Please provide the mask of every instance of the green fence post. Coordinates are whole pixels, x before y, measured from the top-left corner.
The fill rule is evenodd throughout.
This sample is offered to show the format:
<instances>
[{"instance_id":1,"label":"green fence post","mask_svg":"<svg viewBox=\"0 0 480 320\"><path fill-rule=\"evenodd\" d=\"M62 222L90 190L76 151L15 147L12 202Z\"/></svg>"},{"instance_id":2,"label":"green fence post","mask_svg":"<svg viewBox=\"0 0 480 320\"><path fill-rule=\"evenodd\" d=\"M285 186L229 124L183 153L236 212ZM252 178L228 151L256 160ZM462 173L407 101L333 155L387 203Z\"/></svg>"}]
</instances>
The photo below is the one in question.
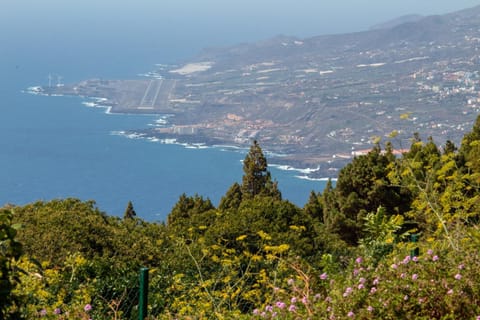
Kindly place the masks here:
<instances>
[{"instance_id":1,"label":"green fence post","mask_svg":"<svg viewBox=\"0 0 480 320\"><path fill-rule=\"evenodd\" d=\"M419 249L420 248L416 247L410 251L410 257L412 258L419 255ZM410 242L411 241L413 243L417 243L418 239L418 234L411 234Z\"/></svg>"},{"instance_id":2,"label":"green fence post","mask_svg":"<svg viewBox=\"0 0 480 320\"><path fill-rule=\"evenodd\" d=\"M144 320L147 316L148 310L148 279L149 281L148 274L148 268L141 268L140 270L140 274L139 299L139 320Z\"/></svg>"}]
</instances>

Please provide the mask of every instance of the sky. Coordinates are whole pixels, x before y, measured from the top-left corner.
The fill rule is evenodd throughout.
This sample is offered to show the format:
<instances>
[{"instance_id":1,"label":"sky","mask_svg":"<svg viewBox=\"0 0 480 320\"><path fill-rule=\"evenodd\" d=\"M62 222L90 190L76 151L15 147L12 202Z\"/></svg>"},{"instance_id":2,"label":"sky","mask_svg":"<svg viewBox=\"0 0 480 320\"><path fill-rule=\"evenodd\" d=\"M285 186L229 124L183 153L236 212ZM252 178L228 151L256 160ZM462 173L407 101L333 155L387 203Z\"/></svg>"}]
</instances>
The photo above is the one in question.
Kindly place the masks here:
<instances>
[{"instance_id":1,"label":"sky","mask_svg":"<svg viewBox=\"0 0 480 320\"><path fill-rule=\"evenodd\" d=\"M0 53L5 52L12 54L20 51L43 50L42 43L55 40L66 49L78 50L82 47L89 46L102 50L104 48L117 49L135 56L148 49L155 55L186 58L194 55L206 47L219 47L232 45L242 42L251 42L279 35L296 36L302 38L318 35L362 31L374 25L408 14L420 14L424 15L441 14L480 5L480 0L310 0L118 0L1 0L0 19Z\"/></svg>"}]
</instances>

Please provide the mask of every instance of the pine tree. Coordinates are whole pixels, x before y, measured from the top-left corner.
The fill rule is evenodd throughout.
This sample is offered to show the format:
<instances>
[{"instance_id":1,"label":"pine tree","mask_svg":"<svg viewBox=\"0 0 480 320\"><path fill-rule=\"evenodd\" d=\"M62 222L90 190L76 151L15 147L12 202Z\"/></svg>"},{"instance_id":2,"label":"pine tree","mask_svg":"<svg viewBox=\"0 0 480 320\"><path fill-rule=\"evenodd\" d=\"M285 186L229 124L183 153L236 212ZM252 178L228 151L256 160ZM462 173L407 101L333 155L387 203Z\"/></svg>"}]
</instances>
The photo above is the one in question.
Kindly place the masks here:
<instances>
[{"instance_id":1,"label":"pine tree","mask_svg":"<svg viewBox=\"0 0 480 320\"><path fill-rule=\"evenodd\" d=\"M255 139L254 140L249 152L244 160L243 167L244 175L242 179L242 184L241 188L243 197L250 198L260 195L270 196L281 199L281 194L277 187L277 183L272 181L270 173L267 168L268 167L266 157L265 157L261 148Z\"/></svg>"},{"instance_id":2,"label":"pine tree","mask_svg":"<svg viewBox=\"0 0 480 320\"><path fill-rule=\"evenodd\" d=\"M136 213L133 207L133 205L131 201L129 201L127 205L127 207L124 214L124 219L134 219L136 217Z\"/></svg>"},{"instance_id":3,"label":"pine tree","mask_svg":"<svg viewBox=\"0 0 480 320\"><path fill-rule=\"evenodd\" d=\"M304 209L305 213L310 217L318 219L318 221L323 223L323 207L319 199L320 195L316 193L312 190L309 197L308 202L305 204Z\"/></svg>"},{"instance_id":4,"label":"pine tree","mask_svg":"<svg viewBox=\"0 0 480 320\"><path fill-rule=\"evenodd\" d=\"M229 189L225 195L221 199L218 207L220 211L225 211L229 209L238 209L242 201L242 195L241 186L237 183L235 182Z\"/></svg>"}]
</instances>

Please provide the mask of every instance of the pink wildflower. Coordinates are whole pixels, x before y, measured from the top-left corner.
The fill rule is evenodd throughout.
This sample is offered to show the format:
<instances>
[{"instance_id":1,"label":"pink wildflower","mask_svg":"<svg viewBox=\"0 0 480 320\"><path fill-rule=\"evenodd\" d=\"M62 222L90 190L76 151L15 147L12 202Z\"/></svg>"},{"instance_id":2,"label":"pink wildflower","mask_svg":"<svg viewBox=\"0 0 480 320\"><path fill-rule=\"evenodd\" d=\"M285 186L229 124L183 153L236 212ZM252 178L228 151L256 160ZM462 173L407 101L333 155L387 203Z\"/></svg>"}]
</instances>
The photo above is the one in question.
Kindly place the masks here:
<instances>
[{"instance_id":1,"label":"pink wildflower","mask_svg":"<svg viewBox=\"0 0 480 320\"><path fill-rule=\"evenodd\" d=\"M343 295L345 297L346 297L354 290L350 287L346 288L346 289Z\"/></svg>"},{"instance_id":2,"label":"pink wildflower","mask_svg":"<svg viewBox=\"0 0 480 320\"><path fill-rule=\"evenodd\" d=\"M290 279L287 280L287 284L291 286L292 285L294 284L294 280L290 278Z\"/></svg>"},{"instance_id":3,"label":"pink wildflower","mask_svg":"<svg viewBox=\"0 0 480 320\"><path fill-rule=\"evenodd\" d=\"M87 312L91 310L92 310L92 306L90 304L86 304L84 307L84 311Z\"/></svg>"},{"instance_id":4,"label":"pink wildflower","mask_svg":"<svg viewBox=\"0 0 480 320\"><path fill-rule=\"evenodd\" d=\"M432 255L433 254L433 250L432 249L428 249L427 252L428 255Z\"/></svg>"},{"instance_id":5,"label":"pink wildflower","mask_svg":"<svg viewBox=\"0 0 480 320\"><path fill-rule=\"evenodd\" d=\"M296 297L292 297L290 301L292 303L290 304L295 304L297 302L297 298Z\"/></svg>"},{"instance_id":6,"label":"pink wildflower","mask_svg":"<svg viewBox=\"0 0 480 320\"><path fill-rule=\"evenodd\" d=\"M462 275L461 274L457 274L453 277L457 280L461 280L462 279Z\"/></svg>"},{"instance_id":7,"label":"pink wildflower","mask_svg":"<svg viewBox=\"0 0 480 320\"><path fill-rule=\"evenodd\" d=\"M289 306L288 311L294 313L292 312L296 312L297 308L296 306L292 304L292 305Z\"/></svg>"},{"instance_id":8,"label":"pink wildflower","mask_svg":"<svg viewBox=\"0 0 480 320\"><path fill-rule=\"evenodd\" d=\"M280 309L284 309L286 306L287 305L283 302L281 301L277 301L279 302L276 302L276 306Z\"/></svg>"},{"instance_id":9,"label":"pink wildflower","mask_svg":"<svg viewBox=\"0 0 480 320\"><path fill-rule=\"evenodd\" d=\"M376 287L372 287L370 291L370 294L374 294L377 290Z\"/></svg>"},{"instance_id":10,"label":"pink wildflower","mask_svg":"<svg viewBox=\"0 0 480 320\"><path fill-rule=\"evenodd\" d=\"M418 274L413 274L412 276L412 280L417 280L418 278Z\"/></svg>"},{"instance_id":11,"label":"pink wildflower","mask_svg":"<svg viewBox=\"0 0 480 320\"><path fill-rule=\"evenodd\" d=\"M459 265L458 268L458 269L463 270L465 266L464 265L463 263Z\"/></svg>"},{"instance_id":12,"label":"pink wildflower","mask_svg":"<svg viewBox=\"0 0 480 320\"><path fill-rule=\"evenodd\" d=\"M391 268L396 269L398 268L397 263L396 265L395 263L391 265Z\"/></svg>"},{"instance_id":13,"label":"pink wildflower","mask_svg":"<svg viewBox=\"0 0 480 320\"><path fill-rule=\"evenodd\" d=\"M357 257L355 261L357 264L361 264L363 262L363 258L361 257Z\"/></svg>"},{"instance_id":14,"label":"pink wildflower","mask_svg":"<svg viewBox=\"0 0 480 320\"><path fill-rule=\"evenodd\" d=\"M439 257L436 255L432 257L432 260L435 261L439 260Z\"/></svg>"},{"instance_id":15,"label":"pink wildflower","mask_svg":"<svg viewBox=\"0 0 480 320\"><path fill-rule=\"evenodd\" d=\"M373 312L373 307L372 306L368 306L367 309L368 312Z\"/></svg>"},{"instance_id":16,"label":"pink wildflower","mask_svg":"<svg viewBox=\"0 0 480 320\"><path fill-rule=\"evenodd\" d=\"M320 275L320 279L322 280L326 280L328 277L327 273L323 273Z\"/></svg>"},{"instance_id":17,"label":"pink wildflower","mask_svg":"<svg viewBox=\"0 0 480 320\"><path fill-rule=\"evenodd\" d=\"M376 286L377 285L379 284L379 279L377 278L375 278L372 283L372 284Z\"/></svg>"},{"instance_id":18,"label":"pink wildflower","mask_svg":"<svg viewBox=\"0 0 480 320\"><path fill-rule=\"evenodd\" d=\"M449 289L447 292L448 295L454 294L452 293L454 292L453 289Z\"/></svg>"},{"instance_id":19,"label":"pink wildflower","mask_svg":"<svg viewBox=\"0 0 480 320\"><path fill-rule=\"evenodd\" d=\"M362 283L361 282L358 286L359 291L360 290L364 288L364 284Z\"/></svg>"},{"instance_id":20,"label":"pink wildflower","mask_svg":"<svg viewBox=\"0 0 480 320\"><path fill-rule=\"evenodd\" d=\"M348 317L352 318L356 315L351 311L349 311L347 315Z\"/></svg>"}]
</instances>

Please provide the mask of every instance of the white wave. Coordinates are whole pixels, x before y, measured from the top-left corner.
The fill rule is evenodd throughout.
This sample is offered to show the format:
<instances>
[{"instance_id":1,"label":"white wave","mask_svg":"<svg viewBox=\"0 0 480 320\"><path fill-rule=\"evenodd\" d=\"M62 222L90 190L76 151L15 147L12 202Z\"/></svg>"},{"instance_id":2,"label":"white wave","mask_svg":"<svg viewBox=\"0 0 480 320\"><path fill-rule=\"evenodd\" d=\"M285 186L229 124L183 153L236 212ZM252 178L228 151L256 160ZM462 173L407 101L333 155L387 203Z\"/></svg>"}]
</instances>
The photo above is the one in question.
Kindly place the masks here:
<instances>
[{"instance_id":1,"label":"white wave","mask_svg":"<svg viewBox=\"0 0 480 320\"><path fill-rule=\"evenodd\" d=\"M271 164L268 166L271 166L279 170L286 171L294 171L305 174L310 174L316 172L320 170L320 166L317 166L317 168L297 168L287 165L281 165Z\"/></svg>"},{"instance_id":2,"label":"white wave","mask_svg":"<svg viewBox=\"0 0 480 320\"><path fill-rule=\"evenodd\" d=\"M134 133L128 133L125 131L111 131L110 134L112 135L116 135L125 137L131 139L138 139L145 138L145 134L141 133L137 133L133 132Z\"/></svg>"},{"instance_id":3,"label":"white wave","mask_svg":"<svg viewBox=\"0 0 480 320\"><path fill-rule=\"evenodd\" d=\"M324 181L324 182L329 180L336 181L336 178L314 178L304 175L300 176L298 175L294 176L294 177L299 179L311 181Z\"/></svg>"},{"instance_id":4,"label":"white wave","mask_svg":"<svg viewBox=\"0 0 480 320\"><path fill-rule=\"evenodd\" d=\"M184 147L191 149L208 149L209 147L204 143L191 143L193 144L188 144Z\"/></svg>"}]
</instances>

